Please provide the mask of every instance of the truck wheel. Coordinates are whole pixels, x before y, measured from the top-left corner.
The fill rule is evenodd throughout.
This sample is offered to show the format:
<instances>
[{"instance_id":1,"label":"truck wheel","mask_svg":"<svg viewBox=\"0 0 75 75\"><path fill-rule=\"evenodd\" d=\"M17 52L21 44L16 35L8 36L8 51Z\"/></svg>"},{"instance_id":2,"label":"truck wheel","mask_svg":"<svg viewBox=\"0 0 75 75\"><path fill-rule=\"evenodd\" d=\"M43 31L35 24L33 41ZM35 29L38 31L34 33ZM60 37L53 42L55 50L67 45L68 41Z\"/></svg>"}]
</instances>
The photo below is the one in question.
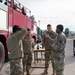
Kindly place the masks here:
<instances>
[{"instance_id":1,"label":"truck wheel","mask_svg":"<svg viewBox=\"0 0 75 75\"><path fill-rule=\"evenodd\" d=\"M4 63L5 57L5 52L3 44L0 42L0 71L2 68Z\"/></svg>"}]
</instances>

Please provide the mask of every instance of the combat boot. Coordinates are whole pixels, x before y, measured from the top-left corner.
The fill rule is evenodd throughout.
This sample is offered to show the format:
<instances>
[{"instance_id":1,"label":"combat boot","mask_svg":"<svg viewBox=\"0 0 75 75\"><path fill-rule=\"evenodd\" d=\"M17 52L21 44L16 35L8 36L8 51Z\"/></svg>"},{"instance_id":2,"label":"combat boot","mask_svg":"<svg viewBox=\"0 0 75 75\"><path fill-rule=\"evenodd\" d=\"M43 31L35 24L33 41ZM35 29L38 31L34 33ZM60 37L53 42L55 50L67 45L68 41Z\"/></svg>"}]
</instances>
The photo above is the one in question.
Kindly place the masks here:
<instances>
[{"instance_id":1,"label":"combat boot","mask_svg":"<svg viewBox=\"0 0 75 75\"><path fill-rule=\"evenodd\" d=\"M44 75L48 74L47 70L43 70L45 71L41 74Z\"/></svg>"},{"instance_id":2,"label":"combat boot","mask_svg":"<svg viewBox=\"0 0 75 75\"><path fill-rule=\"evenodd\" d=\"M56 75L56 71L54 69L53 71L53 75Z\"/></svg>"},{"instance_id":3,"label":"combat boot","mask_svg":"<svg viewBox=\"0 0 75 75\"><path fill-rule=\"evenodd\" d=\"M28 70L26 75L30 75L29 71Z\"/></svg>"},{"instance_id":4,"label":"combat boot","mask_svg":"<svg viewBox=\"0 0 75 75\"><path fill-rule=\"evenodd\" d=\"M30 75L30 73L25 74L28 75Z\"/></svg>"}]
</instances>

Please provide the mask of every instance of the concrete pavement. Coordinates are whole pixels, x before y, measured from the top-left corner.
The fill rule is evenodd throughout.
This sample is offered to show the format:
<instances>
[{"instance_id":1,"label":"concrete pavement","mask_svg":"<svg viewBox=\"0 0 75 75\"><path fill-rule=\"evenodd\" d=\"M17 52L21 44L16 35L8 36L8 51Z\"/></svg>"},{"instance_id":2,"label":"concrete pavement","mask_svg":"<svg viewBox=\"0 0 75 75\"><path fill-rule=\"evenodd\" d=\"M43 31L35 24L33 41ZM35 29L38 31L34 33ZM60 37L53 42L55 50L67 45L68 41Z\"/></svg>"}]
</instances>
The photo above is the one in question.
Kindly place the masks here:
<instances>
[{"instance_id":1,"label":"concrete pavement","mask_svg":"<svg viewBox=\"0 0 75 75\"><path fill-rule=\"evenodd\" d=\"M71 40L67 40L66 48L66 52L65 63L64 75L75 75L75 57L73 55L73 41ZM3 68L0 73L0 75L10 75L10 70L9 65L10 67L9 62L5 64L4 64ZM43 73L44 68L39 69L41 68L32 68L31 72L32 70L31 75L41 75L42 71ZM50 65L48 72L50 73L47 75L51 75L52 74L52 70L51 63L50 63L49 67ZM39 66L44 66L44 61L42 61L40 62L39 60ZM33 65L34 67L34 64Z\"/></svg>"}]
</instances>

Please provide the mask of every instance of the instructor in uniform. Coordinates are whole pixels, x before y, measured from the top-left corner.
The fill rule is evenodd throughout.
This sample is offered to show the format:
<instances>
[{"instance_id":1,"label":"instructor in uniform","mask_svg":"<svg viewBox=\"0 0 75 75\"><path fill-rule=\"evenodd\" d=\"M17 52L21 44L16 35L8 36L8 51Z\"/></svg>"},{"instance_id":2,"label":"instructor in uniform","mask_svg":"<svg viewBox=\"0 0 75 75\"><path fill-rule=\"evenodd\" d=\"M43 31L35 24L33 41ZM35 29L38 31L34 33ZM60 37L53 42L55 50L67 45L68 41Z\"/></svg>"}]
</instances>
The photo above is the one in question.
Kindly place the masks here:
<instances>
[{"instance_id":1,"label":"instructor in uniform","mask_svg":"<svg viewBox=\"0 0 75 75\"><path fill-rule=\"evenodd\" d=\"M43 75L48 74L49 62L51 59L53 71L53 75L55 75L54 60L54 58L52 56L53 53L51 52L53 51L49 44L52 43L49 41L51 40L46 37L45 36L45 35L43 37L43 44L45 47L45 69L43 73L41 74ZM53 30L52 32L52 27L49 23L47 26L47 31L43 34L47 34L52 38L55 39L57 35Z\"/></svg>"}]
</instances>

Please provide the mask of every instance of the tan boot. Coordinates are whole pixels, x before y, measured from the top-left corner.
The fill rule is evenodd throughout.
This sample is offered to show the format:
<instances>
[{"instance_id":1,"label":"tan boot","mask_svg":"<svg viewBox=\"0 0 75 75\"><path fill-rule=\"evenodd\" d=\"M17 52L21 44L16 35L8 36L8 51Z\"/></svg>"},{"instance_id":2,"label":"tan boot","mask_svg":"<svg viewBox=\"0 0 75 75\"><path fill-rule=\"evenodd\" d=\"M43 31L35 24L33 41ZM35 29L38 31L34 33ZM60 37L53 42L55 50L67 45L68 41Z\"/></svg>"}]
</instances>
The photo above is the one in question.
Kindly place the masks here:
<instances>
[{"instance_id":1,"label":"tan boot","mask_svg":"<svg viewBox=\"0 0 75 75\"><path fill-rule=\"evenodd\" d=\"M54 69L53 71L53 75L56 75L56 71Z\"/></svg>"},{"instance_id":2,"label":"tan boot","mask_svg":"<svg viewBox=\"0 0 75 75\"><path fill-rule=\"evenodd\" d=\"M26 75L30 75L29 71L28 70Z\"/></svg>"}]
</instances>

